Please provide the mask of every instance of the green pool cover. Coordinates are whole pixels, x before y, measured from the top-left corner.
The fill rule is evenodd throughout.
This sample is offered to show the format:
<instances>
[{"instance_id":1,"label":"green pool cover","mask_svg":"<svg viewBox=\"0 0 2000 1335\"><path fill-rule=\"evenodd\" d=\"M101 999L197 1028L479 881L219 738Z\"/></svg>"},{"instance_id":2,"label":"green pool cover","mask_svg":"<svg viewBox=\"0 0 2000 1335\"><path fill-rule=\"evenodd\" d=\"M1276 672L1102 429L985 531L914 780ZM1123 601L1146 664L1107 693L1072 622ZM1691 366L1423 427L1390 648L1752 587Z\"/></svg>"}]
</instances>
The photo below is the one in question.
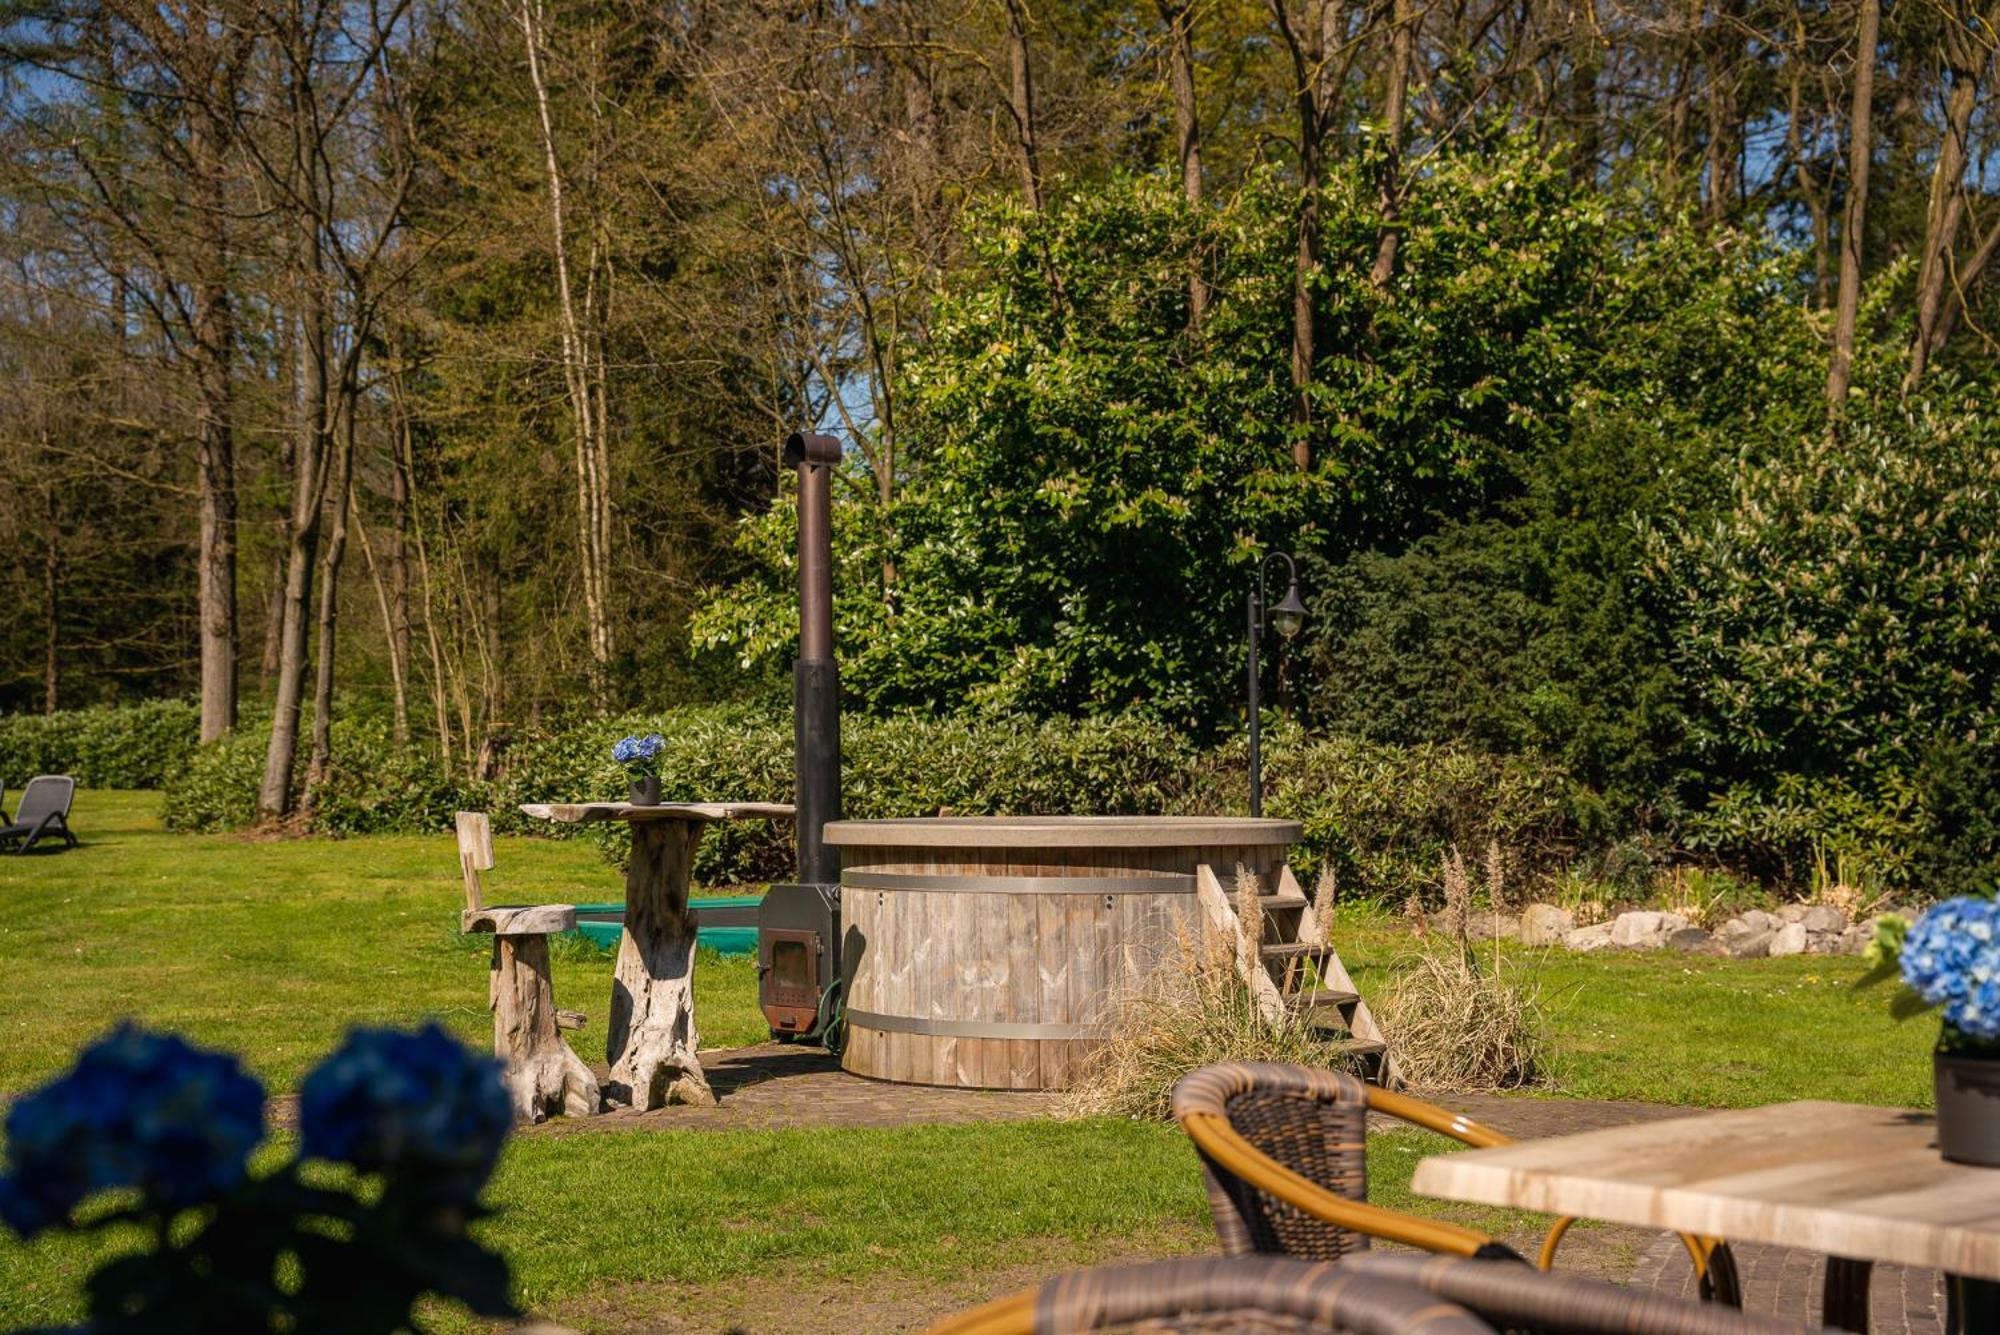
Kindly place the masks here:
<instances>
[{"instance_id":1,"label":"green pool cover","mask_svg":"<svg viewBox=\"0 0 2000 1335\"><path fill-rule=\"evenodd\" d=\"M703 915L698 930L698 944L726 955L755 954L757 941L755 911L761 900L761 896L691 898L690 907ZM574 905L580 918L576 931L600 946L615 949L621 937L624 906L621 902Z\"/></svg>"}]
</instances>

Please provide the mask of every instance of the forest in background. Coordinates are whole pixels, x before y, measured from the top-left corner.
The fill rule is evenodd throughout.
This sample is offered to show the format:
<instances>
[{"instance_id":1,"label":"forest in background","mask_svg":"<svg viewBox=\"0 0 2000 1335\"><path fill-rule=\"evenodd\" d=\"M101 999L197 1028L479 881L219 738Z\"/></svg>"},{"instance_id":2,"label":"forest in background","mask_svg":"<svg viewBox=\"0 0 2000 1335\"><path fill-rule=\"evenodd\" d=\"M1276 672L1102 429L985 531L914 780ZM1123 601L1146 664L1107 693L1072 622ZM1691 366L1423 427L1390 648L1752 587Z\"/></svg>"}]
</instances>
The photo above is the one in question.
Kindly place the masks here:
<instances>
[{"instance_id":1,"label":"forest in background","mask_svg":"<svg viewBox=\"0 0 2000 1335\"><path fill-rule=\"evenodd\" d=\"M363 721L446 776L491 780L512 741L576 715L712 700L782 701L793 632L782 435L815 424L848 443L837 517L840 628L851 707L887 714L1148 715L1205 743L1239 725L1241 604L1262 554L1296 551L1313 619L1279 664L1282 702L1305 728L1387 746L1459 745L1550 760L1590 795L1597 829L1662 830L1696 849L1837 852L1940 839L1989 852L1996 771L1994 250L2000 247L1994 84L1998 6L1954 0L1259 0L637 3L620 0L193 0L169 5L0 0L0 663L0 711L195 697L201 738L255 750L258 812L286 819L332 780L337 722Z\"/></svg>"}]
</instances>

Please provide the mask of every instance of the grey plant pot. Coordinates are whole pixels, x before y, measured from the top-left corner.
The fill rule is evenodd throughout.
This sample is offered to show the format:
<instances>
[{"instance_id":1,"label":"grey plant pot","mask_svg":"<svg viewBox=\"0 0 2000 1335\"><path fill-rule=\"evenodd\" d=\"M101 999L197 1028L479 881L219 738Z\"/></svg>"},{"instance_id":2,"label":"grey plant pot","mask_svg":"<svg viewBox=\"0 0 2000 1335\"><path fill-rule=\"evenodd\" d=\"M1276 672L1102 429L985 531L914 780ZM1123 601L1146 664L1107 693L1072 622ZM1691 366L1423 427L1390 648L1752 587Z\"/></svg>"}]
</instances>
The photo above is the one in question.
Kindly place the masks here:
<instances>
[{"instance_id":1,"label":"grey plant pot","mask_svg":"<svg viewBox=\"0 0 2000 1335\"><path fill-rule=\"evenodd\" d=\"M629 800L632 805L649 806L659 805L661 800L661 782L659 776L653 775L631 782L629 786Z\"/></svg>"},{"instance_id":2,"label":"grey plant pot","mask_svg":"<svg viewBox=\"0 0 2000 1335\"><path fill-rule=\"evenodd\" d=\"M2000 1059L1939 1053L1935 1055L1935 1091L1940 1151L1944 1158L1953 1162L2000 1168Z\"/></svg>"}]
</instances>

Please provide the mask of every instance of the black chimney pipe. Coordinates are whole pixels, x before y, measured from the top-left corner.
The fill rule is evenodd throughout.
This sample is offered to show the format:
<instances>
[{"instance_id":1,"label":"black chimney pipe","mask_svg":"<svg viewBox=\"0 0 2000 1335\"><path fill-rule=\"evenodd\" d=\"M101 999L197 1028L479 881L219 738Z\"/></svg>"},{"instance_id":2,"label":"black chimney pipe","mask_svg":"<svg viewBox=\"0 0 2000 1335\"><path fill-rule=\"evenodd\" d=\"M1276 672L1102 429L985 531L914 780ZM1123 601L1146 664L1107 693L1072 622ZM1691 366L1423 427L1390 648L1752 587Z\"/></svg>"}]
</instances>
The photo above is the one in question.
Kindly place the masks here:
<instances>
[{"instance_id":1,"label":"black chimney pipe","mask_svg":"<svg viewBox=\"0 0 2000 1335\"><path fill-rule=\"evenodd\" d=\"M824 824L841 817L838 667L833 654L829 475L841 460L841 445L833 436L794 432L784 444L783 463L798 470L798 544L800 579L800 643L794 670L796 825L800 883L830 885L839 881L838 851L824 844Z\"/></svg>"}]
</instances>

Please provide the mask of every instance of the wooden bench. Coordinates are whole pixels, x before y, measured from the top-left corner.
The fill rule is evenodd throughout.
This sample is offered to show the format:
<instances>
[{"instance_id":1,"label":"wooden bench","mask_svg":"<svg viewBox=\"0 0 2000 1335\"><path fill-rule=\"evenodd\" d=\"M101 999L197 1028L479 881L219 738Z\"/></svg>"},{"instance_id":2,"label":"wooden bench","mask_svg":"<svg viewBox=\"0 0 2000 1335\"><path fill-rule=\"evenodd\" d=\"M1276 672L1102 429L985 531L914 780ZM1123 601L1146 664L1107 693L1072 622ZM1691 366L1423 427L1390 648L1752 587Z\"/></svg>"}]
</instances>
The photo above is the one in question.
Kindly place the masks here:
<instances>
[{"instance_id":1,"label":"wooden bench","mask_svg":"<svg viewBox=\"0 0 2000 1335\"><path fill-rule=\"evenodd\" d=\"M485 812L458 812L455 821L467 906L461 913L462 931L492 933L495 937L489 984L489 1005L495 1019L495 1053L505 1064L517 1119L536 1123L551 1115L590 1116L600 1111L601 1095L598 1080L569 1047L560 1031L582 1027L586 1019L581 1012L557 1010L554 1002L548 934L575 929L576 917L573 905L485 906L480 875L494 867L490 820Z\"/></svg>"}]
</instances>

